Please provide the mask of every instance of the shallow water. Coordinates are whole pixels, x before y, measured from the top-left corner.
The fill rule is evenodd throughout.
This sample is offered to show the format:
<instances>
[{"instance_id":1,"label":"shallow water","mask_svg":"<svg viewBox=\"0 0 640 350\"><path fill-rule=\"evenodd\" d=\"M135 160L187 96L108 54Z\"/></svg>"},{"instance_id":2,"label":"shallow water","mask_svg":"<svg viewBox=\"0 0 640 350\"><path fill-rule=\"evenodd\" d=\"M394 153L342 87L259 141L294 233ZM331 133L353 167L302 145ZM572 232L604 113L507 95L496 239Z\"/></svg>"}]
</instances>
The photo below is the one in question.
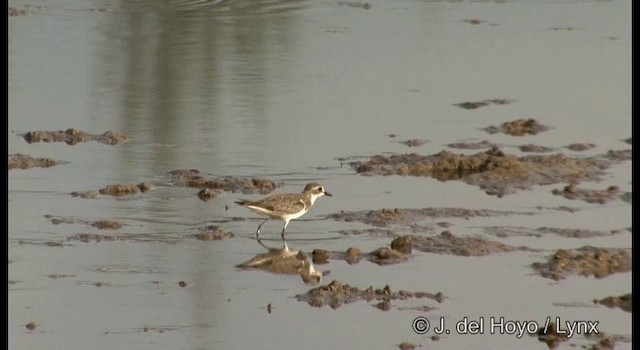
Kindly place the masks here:
<instances>
[{"instance_id":1,"label":"shallow water","mask_svg":"<svg viewBox=\"0 0 640 350\"><path fill-rule=\"evenodd\" d=\"M10 1L8 6L28 10L28 15L9 17L9 152L69 161L65 166L9 171L8 206L9 348L115 349L310 348L397 348L401 342L448 349L483 348L547 348L534 337L491 334L461 335L454 331L436 341L412 331L411 323L419 315L451 325L465 317L474 319L504 316L508 320L598 320L598 330L622 337L615 349L631 348L631 313L592 304L592 300L631 292L631 271L599 279L574 276L558 282L536 276L530 264L543 261L557 249L586 246L631 248L631 205L619 200L602 205L569 200L549 192L564 185L539 186L498 199L462 182L397 176L375 177L360 176L342 159L390 152L432 154L445 150L448 143L487 140L505 145L504 152L521 154L514 146L532 143L556 148L567 155L585 157L630 147L621 141L631 136L631 1L371 1L370 10L335 1L263 1L246 4L236 1L36 2ZM252 237L259 221L255 214L232 203L238 198L260 196L225 193L210 202L199 201L193 188L161 187L133 197L85 199L70 197L69 192L95 190L114 183L160 182L167 171L185 168L219 176L251 176L285 182L278 192L299 192L306 182L319 181L335 196L318 200L310 213L288 225L289 246L308 252L316 248L341 251L358 246L364 253L389 244L389 237L345 236L338 231L368 226L322 219L326 214L371 209L441 207L527 211L536 215L443 220L457 236L478 234L504 243L541 250L466 257L415 252L408 262L383 267L364 261L353 266L337 260L318 268L331 271L322 284L335 280L355 286L445 293L444 303L419 298L395 302L387 313L364 301L337 308L314 308L293 298L311 289L296 276L237 270L234 266L264 251ZM70 127L97 134L110 130L128 135L129 142L114 146L91 142L70 146L63 143L26 143L18 134L33 130L65 130ZM484 226L560 227L622 232L612 236L579 239L554 236L497 238L483 233ZM534 136L488 135L481 128L520 118L535 118L553 129ZM602 182L579 185L601 190L611 185L631 193L631 161L611 166ZM100 231L86 224L51 224L45 214L87 220L111 219L127 225L118 231ZM236 234L236 238L219 241L196 241L190 233L212 223ZM96 243L66 239L80 232L134 237L139 239ZM497 98L514 99L514 103L467 110L453 104ZM278 246L281 222L266 223L263 236L268 244ZM575 153L561 147L575 142L596 143L596 148ZM396 141L427 138L427 144L412 149ZM561 344L560 348L588 342L580 335ZM550 209L561 206L580 209L573 213ZM437 308L428 312L407 308L423 306ZM63 242L63 247L46 247L45 242ZM31 321L37 325L33 332L24 326Z\"/></svg>"}]
</instances>

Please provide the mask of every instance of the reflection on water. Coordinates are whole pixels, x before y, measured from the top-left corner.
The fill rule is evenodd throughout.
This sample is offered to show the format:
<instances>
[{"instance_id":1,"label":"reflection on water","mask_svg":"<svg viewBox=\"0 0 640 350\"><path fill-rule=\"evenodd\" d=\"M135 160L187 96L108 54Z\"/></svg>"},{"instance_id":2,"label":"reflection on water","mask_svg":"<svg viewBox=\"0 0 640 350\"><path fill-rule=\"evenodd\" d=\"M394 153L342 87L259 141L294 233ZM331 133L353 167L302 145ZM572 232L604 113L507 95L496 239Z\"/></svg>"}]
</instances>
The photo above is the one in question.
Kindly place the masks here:
<instances>
[{"instance_id":1,"label":"reflection on water","mask_svg":"<svg viewBox=\"0 0 640 350\"><path fill-rule=\"evenodd\" d=\"M619 140L630 137L630 1L262 1L64 1L8 2L26 14L9 17L9 152L64 161L57 167L9 171L9 348L162 348L393 348L405 340L419 345L430 339L411 332L410 323L416 316L445 317L451 322L463 317L496 316L541 321L548 315L577 319L598 319L610 334L631 334L628 314L594 307L561 309L553 305L588 301L630 291L630 274L617 274L604 281L577 277L555 285L533 274L529 266L559 248L572 249L587 245L630 249L630 233L578 238L527 235L489 236L506 244L539 250L475 258L419 253L396 265L381 267L366 261L353 265L334 260L321 268L333 278L360 288L388 284L394 289L441 291L450 298L438 305L393 303L385 314L365 303L325 312L291 299L309 289L299 277L234 267L265 251L252 239L259 218L232 203L239 195L226 191L206 203L197 198L197 188L157 186L146 192L124 197L75 198L70 193L96 190L112 184L163 183L163 174L176 169L197 169L206 175L266 178L285 184L274 192L294 192L310 180L325 183L334 195L332 202L316 203L310 216L289 226L287 238L292 249L310 252L317 248L342 252L352 247L367 252L389 244L386 236L340 234L371 229L368 225L319 219L333 213L394 208L452 208L531 212L529 216L431 219L410 225L416 229L447 227L456 235L486 234L483 228L507 227L593 230L605 232L630 227L631 214L626 201L601 205L567 200L542 185L498 199L460 181L440 182L430 178L360 176L341 160L391 153L436 154L452 143L504 145L503 152L517 154L520 145L537 145L575 157L565 146L573 143L595 144L579 155L589 157L630 147ZM97 143L27 143L18 135L33 130L64 130L74 128L98 135L110 131L127 135L128 142L114 146ZM445 348L462 349L488 342L499 348L539 348L538 340L501 336L461 337L453 334L440 340ZM480 129L522 118L534 118L552 130L522 137L486 133ZM609 168L603 184L582 183L579 188L618 186L622 192L631 193L629 161ZM232 235L195 240L195 233L213 223ZM266 242L279 245L280 224L265 224ZM88 223L115 220L123 226L107 232ZM458 108L456 103L494 101L473 109ZM56 226L49 218L73 218L71 223ZM631 347L623 341L616 348Z\"/></svg>"}]
</instances>

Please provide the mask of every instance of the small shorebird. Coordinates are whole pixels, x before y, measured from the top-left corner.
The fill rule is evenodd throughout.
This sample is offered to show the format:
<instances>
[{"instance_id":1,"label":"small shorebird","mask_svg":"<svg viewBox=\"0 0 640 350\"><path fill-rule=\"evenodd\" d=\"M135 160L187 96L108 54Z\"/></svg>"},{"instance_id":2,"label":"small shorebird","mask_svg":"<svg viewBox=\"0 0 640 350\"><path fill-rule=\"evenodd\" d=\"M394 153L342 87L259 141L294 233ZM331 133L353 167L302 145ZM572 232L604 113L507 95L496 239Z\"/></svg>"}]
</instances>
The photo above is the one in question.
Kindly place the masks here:
<instances>
[{"instance_id":1,"label":"small shorebird","mask_svg":"<svg viewBox=\"0 0 640 350\"><path fill-rule=\"evenodd\" d=\"M300 193L276 194L256 201L242 200L234 201L238 204L248 208L257 213L269 217L259 224L256 233L256 239L260 242L259 234L262 227L265 223L271 219L278 219L284 222L284 225L281 234L284 250L289 250L285 240L285 230L290 220L298 218L305 214L313 205L315 200L325 195L332 196L329 192L326 192L323 186L317 183L310 183L305 186L304 190Z\"/></svg>"}]
</instances>

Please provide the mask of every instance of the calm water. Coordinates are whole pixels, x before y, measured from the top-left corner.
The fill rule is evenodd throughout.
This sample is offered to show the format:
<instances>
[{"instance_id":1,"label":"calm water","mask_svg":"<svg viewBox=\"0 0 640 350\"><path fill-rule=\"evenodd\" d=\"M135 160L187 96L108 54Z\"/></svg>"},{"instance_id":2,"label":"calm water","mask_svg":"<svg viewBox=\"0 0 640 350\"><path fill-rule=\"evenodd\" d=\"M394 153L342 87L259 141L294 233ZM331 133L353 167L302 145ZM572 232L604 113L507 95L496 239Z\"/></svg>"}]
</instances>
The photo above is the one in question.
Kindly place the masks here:
<instances>
[{"instance_id":1,"label":"calm water","mask_svg":"<svg viewBox=\"0 0 640 350\"><path fill-rule=\"evenodd\" d=\"M548 316L571 320L597 320L601 331L631 338L631 313L592 304L592 300L631 292L631 273L616 274L602 280L574 276L557 283L533 274L530 263L544 260L554 249L585 246L631 248L631 233L588 239L512 237L500 241L544 250L469 258L418 253L407 263L382 267L364 261L352 266L336 260L320 268L332 271L323 283L336 279L354 286L442 292L449 298L441 304L423 299L400 301L387 313L363 301L333 310L313 308L292 298L310 289L298 277L236 270L234 266L263 251L252 238L257 216L232 204L239 195L228 193L206 204L195 197L196 189L163 187L136 197L85 199L71 197L68 192L95 190L110 184L160 180L167 171L193 167L207 174L262 177L286 183L279 191L297 192L310 180L323 183L335 197L320 199L307 216L288 225L290 246L307 251L317 248L342 251L352 246L368 251L389 244L389 238L339 235L338 230L365 226L317 219L342 210L393 208L452 207L536 211L536 216L447 220L455 234L478 234L483 226L553 227L610 230L631 227L631 206L620 201L594 205L549 194L558 185L535 188L498 199L464 183L417 178L359 176L338 158L394 152L437 153L452 142L488 140L506 145L537 144L556 148L580 141L598 145L583 154L560 149L565 154L587 156L630 147L619 140L631 137L631 1L372 1L370 10L334 1L9 1L9 6L29 10L29 15L9 17L9 82L8 152L70 161L66 166L9 171L9 288L9 349L114 349L342 348L393 349L405 341L431 348L547 348L533 337L516 338L512 335L448 335L435 342L413 332L410 324L418 315L449 322L490 316L541 322ZM50 241L60 242L75 234L101 232L88 225L53 225L44 215L64 216L80 220L115 219L127 225L116 234L168 239L91 243L72 242L62 248L40 245ZM98 144L27 144L18 133L34 130L63 130L71 127L94 133L110 130L128 135L130 142L115 146ZM488 135L480 128L520 118L535 118L554 129L535 136ZM184 237L184 233L237 215L251 219L219 224L238 235L234 239L206 242ZM631 161L611 167L602 182L580 186L602 189L612 184L631 192ZM464 110L452 104L495 98L515 99L513 104ZM278 245L280 222L267 223L264 235ZM397 134L397 140L428 139L430 143L410 149L387 136ZM534 209L563 205L582 208L574 213ZM433 306L433 312L399 308ZM632 348L630 342L618 341L616 349ZM582 336L560 345L583 344ZM29 321L37 323L34 332L24 328ZM71 276L54 279L52 273Z\"/></svg>"}]
</instances>

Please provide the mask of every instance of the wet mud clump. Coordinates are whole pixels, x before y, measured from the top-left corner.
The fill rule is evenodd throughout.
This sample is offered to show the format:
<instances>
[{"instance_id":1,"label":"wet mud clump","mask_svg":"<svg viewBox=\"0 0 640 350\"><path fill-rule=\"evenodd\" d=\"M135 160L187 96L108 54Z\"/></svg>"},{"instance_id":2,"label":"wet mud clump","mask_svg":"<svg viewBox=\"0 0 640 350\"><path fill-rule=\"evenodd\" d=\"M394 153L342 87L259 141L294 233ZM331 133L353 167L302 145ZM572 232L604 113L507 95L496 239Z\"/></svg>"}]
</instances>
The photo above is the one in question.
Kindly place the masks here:
<instances>
[{"instance_id":1,"label":"wet mud clump","mask_svg":"<svg viewBox=\"0 0 640 350\"><path fill-rule=\"evenodd\" d=\"M59 165L67 164L68 162L61 161L47 158L33 158L27 155L18 153L19 154L8 154L8 170L17 169L27 169L35 167L46 168L54 166Z\"/></svg>"},{"instance_id":2,"label":"wet mud clump","mask_svg":"<svg viewBox=\"0 0 640 350\"><path fill-rule=\"evenodd\" d=\"M166 176L169 182L174 186L181 186L201 189L220 190L230 192L248 194L268 194L280 186L272 180L255 178L221 177L214 177L203 175L198 169L183 169L181 170L175 170L167 173Z\"/></svg>"},{"instance_id":3,"label":"wet mud clump","mask_svg":"<svg viewBox=\"0 0 640 350\"><path fill-rule=\"evenodd\" d=\"M488 141L484 140L485 141L473 142L466 142L468 143L463 142L453 143L447 144L447 147L451 148L460 149L471 149L475 150L480 149L490 149L494 147L499 147L499 145L492 143Z\"/></svg>"},{"instance_id":4,"label":"wet mud clump","mask_svg":"<svg viewBox=\"0 0 640 350\"><path fill-rule=\"evenodd\" d=\"M494 126L490 126L483 129L490 134L501 133L507 134L512 136L516 136L535 135L541 132L548 131L550 127L540 124L537 120L529 118L530 119L520 119L508 122L503 123L498 127Z\"/></svg>"},{"instance_id":5,"label":"wet mud clump","mask_svg":"<svg viewBox=\"0 0 640 350\"><path fill-rule=\"evenodd\" d=\"M602 278L612 274L631 271L631 257L628 251L621 249L614 249L598 248L586 246L573 251L569 250L561 249L557 251L544 263L533 263L532 266L541 276L557 280L561 280L570 275L581 275L587 277L591 275L597 278Z\"/></svg>"},{"instance_id":6,"label":"wet mud clump","mask_svg":"<svg viewBox=\"0 0 640 350\"><path fill-rule=\"evenodd\" d=\"M573 200L579 199L589 203L605 204L610 201L618 199L624 200L622 197L623 194L617 186L611 186L604 190L580 189L574 184L565 186L562 190L558 189L552 190L552 194L562 196L568 199Z\"/></svg>"},{"instance_id":7,"label":"wet mud clump","mask_svg":"<svg viewBox=\"0 0 640 350\"><path fill-rule=\"evenodd\" d=\"M436 293L418 292L411 292L403 290L394 291L387 285L383 288L379 289L375 289L371 286L363 290L335 280L326 285L314 288L304 294L296 295L296 300L305 302L314 307L322 307L326 304L335 309L343 305L363 300L368 302L373 301L384 301L388 302L396 300L404 300L412 298L428 298L436 301L440 303L444 301L445 297L441 292Z\"/></svg>"},{"instance_id":8,"label":"wet mud clump","mask_svg":"<svg viewBox=\"0 0 640 350\"><path fill-rule=\"evenodd\" d=\"M97 191L75 191L70 194L74 197L86 198L91 199L95 198L99 195L107 195L117 197L121 197L133 195L146 192L152 188L151 184L143 182L138 184L120 184L110 185L100 189Z\"/></svg>"},{"instance_id":9,"label":"wet mud clump","mask_svg":"<svg viewBox=\"0 0 640 350\"><path fill-rule=\"evenodd\" d=\"M575 144L571 144L564 147L569 150L579 152L591 149L596 147L596 145L591 143L573 143Z\"/></svg>"},{"instance_id":10,"label":"wet mud clump","mask_svg":"<svg viewBox=\"0 0 640 350\"><path fill-rule=\"evenodd\" d=\"M614 308L617 307L627 312L632 312L632 295L633 294L629 293L621 296L611 296L598 300L594 300L594 303L597 304L604 305L610 308Z\"/></svg>"},{"instance_id":11,"label":"wet mud clump","mask_svg":"<svg viewBox=\"0 0 640 350\"><path fill-rule=\"evenodd\" d=\"M549 147L542 146L531 144L527 144L525 145L519 146L519 150L522 152L529 153L546 153L554 151L554 149Z\"/></svg>"},{"instance_id":12,"label":"wet mud clump","mask_svg":"<svg viewBox=\"0 0 640 350\"><path fill-rule=\"evenodd\" d=\"M555 349L561 343L569 339L566 332L563 330L560 334L557 330L557 326L554 322L550 322L547 328L544 324L539 326L539 330L537 336L539 341L543 342L547 345L549 349Z\"/></svg>"},{"instance_id":13,"label":"wet mud clump","mask_svg":"<svg viewBox=\"0 0 640 350\"><path fill-rule=\"evenodd\" d=\"M626 150L609 150L604 156L605 158L610 159L616 161L623 161L632 160L632 152L631 148Z\"/></svg>"},{"instance_id":14,"label":"wet mud clump","mask_svg":"<svg viewBox=\"0 0 640 350\"><path fill-rule=\"evenodd\" d=\"M506 105L516 101L517 100L505 99L490 99L481 101L473 102L465 102L454 104L454 106L470 110L475 109L482 107L487 106L491 104L498 105Z\"/></svg>"},{"instance_id":15,"label":"wet mud clump","mask_svg":"<svg viewBox=\"0 0 640 350\"><path fill-rule=\"evenodd\" d=\"M371 157L367 162L355 162L351 163L358 173L366 175L392 175L433 177L441 181L458 180L483 188L487 194L501 196L514 193L518 190L527 189L535 185L548 185L560 182L599 180L604 171L611 163L601 158L571 158L561 154L545 155L531 155L520 157L503 153L500 149L493 149L471 155L456 154L446 151L427 156L419 155L414 153L388 156L378 155Z\"/></svg>"},{"instance_id":16,"label":"wet mud clump","mask_svg":"<svg viewBox=\"0 0 640 350\"><path fill-rule=\"evenodd\" d=\"M527 250L527 247L517 247L508 245L498 242L487 240L480 237L462 236L457 236L449 231L443 231L441 234L433 237L428 237L412 235L412 247L417 250L429 253L454 255L459 256L483 256L498 253Z\"/></svg>"},{"instance_id":17,"label":"wet mud clump","mask_svg":"<svg viewBox=\"0 0 640 350\"><path fill-rule=\"evenodd\" d=\"M353 222L355 221L378 227L387 227L398 224L405 224L428 218L432 219L450 217L467 219L473 217L492 217L506 215L531 215L531 213L524 212L506 211L479 209L481 210L458 208L436 208L428 207L419 209L403 209L399 208L391 209L370 210L349 212L345 211L331 214L326 217L336 221ZM348 233L348 231L343 232Z\"/></svg>"},{"instance_id":18,"label":"wet mud clump","mask_svg":"<svg viewBox=\"0 0 640 350\"><path fill-rule=\"evenodd\" d=\"M197 195L198 198L206 202L211 200L215 198L219 195L219 192L209 189L210 188L206 188L201 190L200 190Z\"/></svg>"},{"instance_id":19,"label":"wet mud clump","mask_svg":"<svg viewBox=\"0 0 640 350\"><path fill-rule=\"evenodd\" d=\"M24 139L28 144L42 142L48 143L53 142L64 142L69 145L74 145L80 142L95 141L110 145L116 145L127 141L127 137L123 135L108 131L101 134L92 134L76 129L70 128L66 130L50 131L32 131L28 132L23 135Z\"/></svg>"},{"instance_id":20,"label":"wet mud clump","mask_svg":"<svg viewBox=\"0 0 640 350\"><path fill-rule=\"evenodd\" d=\"M80 220L69 217L54 216L50 215L43 216L48 219L51 223L55 225L64 224L82 224L89 225L101 230L105 229L110 230L116 230L125 226L121 223L113 220L102 220L94 221Z\"/></svg>"},{"instance_id":21,"label":"wet mud clump","mask_svg":"<svg viewBox=\"0 0 640 350\"><path fill-rule=\"evenodd\" d=\"M418 147L423 145L428 142L430 142L428 140L420 139L411 139L403 141L398 141L398 143L400 143L409 147Z\"/></svg>"},{"instance_id":22,"label":"wet mud clump","mask_svg":"<svg viewBox=\"0 0 640 350\"><path fill-rule=\"evenodd\" d=\"M235 237L234 233L227 231L216 226L208 226L206 227L199 230L201 231L194 235L196 239L208 241L213 240L219 240L231 238Z\"/></svg>"}]
</instances>

